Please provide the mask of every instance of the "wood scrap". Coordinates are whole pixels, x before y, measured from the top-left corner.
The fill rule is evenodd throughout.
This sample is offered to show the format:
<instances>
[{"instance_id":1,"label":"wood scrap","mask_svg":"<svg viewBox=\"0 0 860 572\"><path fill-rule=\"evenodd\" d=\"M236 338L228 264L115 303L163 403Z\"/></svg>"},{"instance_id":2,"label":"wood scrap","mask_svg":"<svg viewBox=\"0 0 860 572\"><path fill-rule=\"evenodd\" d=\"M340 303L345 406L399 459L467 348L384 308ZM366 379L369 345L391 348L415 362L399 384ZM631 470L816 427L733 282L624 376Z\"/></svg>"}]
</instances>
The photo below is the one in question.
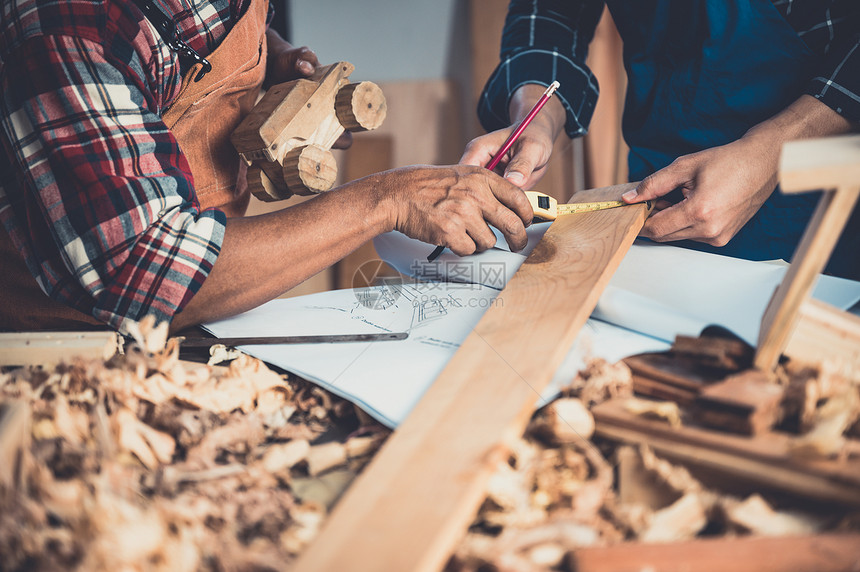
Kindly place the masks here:
<instances>
[{"instance_id":1,"label":"wood scrap","mask_svg":"<svg viewBox=\"0 0 860 572\"><path fill-rule=\"evenodd\" d=\"M589 361L585 366L562 392L562 396L571 396L579 398L585 405L589 406L614 398L629 396L633 394L634 387L632 374L630 369L625 362L610 363L605 360L597 358Z\"/></svg>"},{"instance_id":2,"label":"wood scrap","mask_svg":"<svg viewBox=\"0 0 860 572\"><path fill-rule=\"evenodd\" d=\"M625 410L634 415L654 419L660 419L665 421L672 427L680 427L682 424L680 409L676 403L671 401L662 401L648 400L631 397L624 400L623 402Z\"/></svg>"},{"instance_id":3,"label":"wood scrap","mask_svg":"<svg viewBox=\"0 0 860 572\"><path fill-rule=\"evenodd\" d=\"M781 419L781 406L785 387L771 382L771 376L757 370L747 370L704 388L695 401L696 420L707 426L747 435L755 435L769 430Z\"/></svg>"},{"instance_id":4,"label":"wood scrap","mask_svg":"<svg viewBox=\"0 0 860 572\"><path fill-rule=\"evenodd\" d=\"M704 528L708 521L706 512L708 507L699 494L692 492L686 494L669 506L653 513L646 528L641 532L639 539L645 543L666 543L692 539Z\"/></svg>"},{"instance_id":5,"label":"wood scrap","mask_svg":"<svg viewBox=\"0 0 860 572\"><path fill-rule=\"evenodd\" d=\"M664 572L680 572L694 569L700 572L723 572L728 569L737 572L842 572L856 569L860 556L860 533L847 534L829 534L808 536L720 538L700 539L674 544L647 544L631 543L605 547L582 548L571 553L566 567L577 572L640 572L644 570L658 570Z\"/></svg>"},{"instance_id":6,"label":"wood scrap","mask_svg":"<svg viewBox=\"0 0 860 572\"><path fill-rule=\"evenodd\" d=\"M745 532L763 536L786 536L814 534L822 530L825 523L819 518L814 518L807 515L776 511L757 493L740 502L725 502L723 508L728 524L739 528Z\"/></svg>"},{"instance_id":7,"label":"wood scrap","mask_svg":"<svg viewBox=\"0 0 860 572\"><path fill-rule=\"evenodd\" d=\"M754 349L750 345L739 339L704 335L696 337L678 335L675 339L671 349L674 354L692 359L703 366L729 372L736 372L750 367L754 356Z\"/></svg>"},{"instance_id":8,"label":"wood scrap","mask_svg":"<svg viewBox=\"0 0 860 572\"><path fill-rule=\"evenodd\" d=\"M649 546L672 548L708 535L795 534L832 530L846 511L833 510L827 518L799 509L775 509L758 493L743 499L706 486L686 468L657 455L649 446L621 447L617 452L619 465L617 482L611 466L594 443L583 440L567 443L552 434L543 410L534 415L524 438L513 443L511 458L500 461L488 487L487 496L476 517L445 569L451 572L475 572L483 570L569 570L580 554L600 548L602 554L611 554L615 547L649 551ZM683 553L663 564L689 567L698 562L695 556ZM621 404L622 398L596 406L596 410Z\"/></svg>"},{"instance_id":9,"label":"wood scrap","mask_svg":"<svg viewBox=\"0 0 860 572\"><path fill-rule=\"evenodd\" d=\"M674 401L682 405L692 404L702 388L723 378L725 372L711 368L702 368L698 361L690 357L676 356L670 352L642 354L626 358L622 361L631 369L634 392L644 396Z\"/></svg>"},{"instance_id":10,"label":"wood scrap","mask_svg":"<svg viewBox=\"0 0 860 572\"><path fill-rule=\"evenodd\" d=\"M307 455L308 471L311 476L315 476L331 468L343 465L347 462L347 450L344 444L337 442L331 442L315 446L310 449Z\"/></svg>"},{"instance_id":11,"label":"wood scrap","mask_svg":"<svg viewBox=\"0 0 860 572\"><path fill-rule=\"evenodd\" d=\"M30 409L26 403L19 401L10 401L5 403L0 402L0 493L16 491L20 483L24 459L24 450L28 448L30 443L31 415Z\"/></svg>"},{"instance_id":12,"label":"wood scrap","mask_svg":"<svg viewBox=\"0 0 860 572\"><path fill-rule=\"evenodd\" d=\"M61 361L76 357L84 356L97 359L107 359L122 349L121 338L113 331L83 331L81 332L30 332L0 333L0 366L53 365Z\"/></svg>"},{"instance_id":13,"label":"wood scrap","mask_svg":"<svg viewBox=\"0 0 860 572\"><path fill-rule=\"evenodd\" d=\"M679 492L655 471L647 469L638 449L632 446L622 445L616 449L616 457L618 465L617 487L619 504L626 507L641 506L645 509L651 511L665 507L677 500L680 496Z\"/></svg>"},{"instance_id":14,"label":"wood scrap","mask_svg":"<svg viewBox=\"0 0 860 572\"><path fill-rule=\"evenodd\" d=\"M793 440L790 445L791 453L799 457L831 457L844 450L847 439L843 436L846 431L860 415L860 395L857 388L850 387L840 394L829 398L816 412L812 427L808 432Z\"/></svg>"},{"instance_id":15,"label":"wood scrap","mask_svg":"<svg viewBox=\"0 0 860 572\"><path fill-rule=\"evenodd\" d=\"M841 462L828 459L803 460L795 457L791 452L792 436L773 432L758 435L754 439L742 436L709 431L702 428L685 425L678 428L672 428L660 421L649 420L629 413L624 406L624 400L614 400L595 406L592 410L596 424L596 435L629 444L648 444L654 451L671 459L706 469L715 475L725 475L739 483L747 483L749 487L781 491L802 498L815 499L839 505L860 507L860 444L848 441L846 445L846 458Z\"/></svg>"},{"instance_id":16,"label":"wood scrap","mask_svg":"<svg viewBox=\"0 0 860 572\"><path fill-rule=\"evenodd\" d=\"M594 421L592 416L581 400L574 398L562 397L552 402L538 412L530 425L530 431L544 434L561 442L572 442L584 439L590 439L594 431Z\"/></svg>"}]
</instances>

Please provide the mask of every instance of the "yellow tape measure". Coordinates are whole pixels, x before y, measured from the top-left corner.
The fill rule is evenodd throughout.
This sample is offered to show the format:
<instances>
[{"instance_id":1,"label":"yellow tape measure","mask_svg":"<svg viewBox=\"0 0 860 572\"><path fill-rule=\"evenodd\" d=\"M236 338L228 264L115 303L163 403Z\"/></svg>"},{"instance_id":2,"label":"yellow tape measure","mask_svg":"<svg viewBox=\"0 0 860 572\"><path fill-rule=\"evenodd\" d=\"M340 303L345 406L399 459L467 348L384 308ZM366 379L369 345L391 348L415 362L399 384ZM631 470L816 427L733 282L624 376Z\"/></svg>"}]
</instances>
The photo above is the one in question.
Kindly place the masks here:
<instances>
[{"instance_id":1,"label":"yellow tape measure","mask_svg":"<svg viewBox=\"0 0 860 572\"><path fill-rule=\"evenodd\" d=\"M629 205L622 200L584 203L558 204L556 199L548 195L535 191L524 191L533 209L535 218L538 218L551 221L556 219L558 216L586 212L595 211L619 207Z\"/></svg>"}]
</instances>

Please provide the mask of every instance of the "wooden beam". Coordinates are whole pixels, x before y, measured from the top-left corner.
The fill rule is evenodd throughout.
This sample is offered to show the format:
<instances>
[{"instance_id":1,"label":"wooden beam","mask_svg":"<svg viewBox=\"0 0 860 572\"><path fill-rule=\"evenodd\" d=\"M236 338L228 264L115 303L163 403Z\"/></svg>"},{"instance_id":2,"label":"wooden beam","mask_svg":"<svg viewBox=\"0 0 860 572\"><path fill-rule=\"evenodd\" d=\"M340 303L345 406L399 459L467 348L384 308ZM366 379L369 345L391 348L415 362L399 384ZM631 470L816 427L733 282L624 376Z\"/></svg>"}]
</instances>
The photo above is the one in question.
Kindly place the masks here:
<instances>
[{"instance_id":1,"label":"wooden beam","mask_svg":"<svg viewBox=\"0 0 860 572\"><path fill-rule=\"evenodd\" d=\"M693 569L699 572L721 572L728 570L735 572L837 572L856 570L860 557L860 533L833 533L810 536L764 537L728 537L713 539L703 539L671 544L656 543L652 544L627 543L611 546L579 549L572 553L569 568L576 572L640 572L644 570L667 572L685 572Z\"/></svg>"},{"instance_id":2,"label":"wooden beam","mask_svg":"<svg viewBox=\"0 0 860 572\"><path fill-rule=\"evenodd\" d=\"M797 325L784 350L784 354L793 360L811 364L815 364L827 361L831 366L848 374L860 371L860 317L840 310L826 303L810 298L801 305Z\"/></svg>"},{"instance_id":3,"label":"wooden beam","mask_svg":"<svg viewBox=\"0 0 860 572\"><path fill-rule=\"evenodd\" d=\"M646 219L646 206L634 206L561 217L555 222L403 424L395 432L335 508L319 536L297 562L296 571L440 570L473 518L485 492L486 483L497 463L507 457L509 440L522 434L540 392L547 386L594 307L596 301ZM583 192L581 200L616 200L631 184Z\"/></svg>"},{"instance_id":4,"label":"wooden beam","mask_svg":"<svg viewBox=\"0 0 860 572\"><path fill-rule=\"evenodd\" d=\"M19 483L22 469L22 451L30 445L31 413L29 404L22 401L0 403L0 491L14 491Z\"/></svg>"},{"instance_id":5,"label":"wooden beam","mask_svg":"<svg viewBox=\"0 0 860 572\"><path fill-rule=\"evenodd\" d=\"M849 461L823 459L799 459L791 453L791 435L773 432L750 438L690 426L672 427L664 422L640 417L627 411L622 399L615 399L595 406L592 411L596 424L596 434L612 440L635 445L647 445L660 455L672 460L707 470L709 475L730 477L734 485L744 484L756 490L766 489L785 492L794 496L860 508L860 463L856 455L860 454L860 443L852 441L847 444Z\"/></svg>"},{"instance_id":6,"label":"wooden beam","mask_svg":"<svg viewBox=\"0 0 860 572\"><path fill-rule=\"evenodd\" d=\"M747 435L755 435L769 431L779 419L781 413L780 406L784 392L784 386L772 382L772 375L751 368L731 376L722 381L704 388L695 402L696 419L700 424L715 428Z\"/></svg>"},{"instance_id":7,"label":"wooden beam","mask_svg":"<svg viewBox=\"0 0 860 572\"><path fill-rule=\"evenodd\" d=\"M90 332L38 332L0 333L0 366L49 365L76 357L106 359L116 353L120 343L118 333L109 331L94 331Z\"/></svg>"},{"instance_id":8,"label":"wooden beam","mask_svg":"<svg viewBox=\"0 0 860 572\"><path fill-rule=\"evenodd\" d=\"M856 134L788 142L784 145L781 156L780 173L780 187L784 193L802 192L814 189L830 189L857 186L860 182L860 135Z\"/></svg>"},{"instance_id":9,"label":"wooden beam","mask_svg":"<svg viewBox=\"0 0 860 572\"><path fill-rule=\"evenodd\" d=\"M809 189L825 188L823 193L793 257L791 265L783 280L776 290L764 314L754 364L760 370L773 370L798 322L802 305L809 299L818 276L824 268L860 195L860 135L790 142L784 145L780 169L780 181L784 192L796 192Z\"/></svg>"}]
</instances>

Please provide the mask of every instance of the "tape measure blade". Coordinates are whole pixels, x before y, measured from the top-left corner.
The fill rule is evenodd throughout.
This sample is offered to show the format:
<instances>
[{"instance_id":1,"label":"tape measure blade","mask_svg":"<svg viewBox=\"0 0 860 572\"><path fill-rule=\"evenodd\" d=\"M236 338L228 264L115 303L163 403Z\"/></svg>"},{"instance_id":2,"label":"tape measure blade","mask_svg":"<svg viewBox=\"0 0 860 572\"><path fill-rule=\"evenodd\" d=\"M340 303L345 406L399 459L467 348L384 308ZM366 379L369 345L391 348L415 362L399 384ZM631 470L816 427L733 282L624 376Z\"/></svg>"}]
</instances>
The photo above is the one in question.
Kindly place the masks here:
<instances>
[{"instance_id":1,"label":"tape measure blade","mask_svg":"<svg viewBox=\"0 0 860 572\"><path fill-rule=\"evenodd\" d=\"M559 204L557 208L558 215L563 215L602 210L624 206L627 204L622 201L602 201L604 202L581 203Z\"/></svg>"}]
</instances>

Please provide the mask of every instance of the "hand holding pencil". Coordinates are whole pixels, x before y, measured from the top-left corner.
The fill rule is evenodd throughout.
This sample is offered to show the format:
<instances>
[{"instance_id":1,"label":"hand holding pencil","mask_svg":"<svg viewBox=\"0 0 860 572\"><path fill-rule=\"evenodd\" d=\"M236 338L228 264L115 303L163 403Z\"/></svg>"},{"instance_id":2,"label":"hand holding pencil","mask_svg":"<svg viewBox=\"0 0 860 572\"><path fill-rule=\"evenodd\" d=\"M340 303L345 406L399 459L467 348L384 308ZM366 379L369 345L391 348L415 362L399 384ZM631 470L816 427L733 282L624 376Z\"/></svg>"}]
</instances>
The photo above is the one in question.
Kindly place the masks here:
<instances>
[{"instance_id":1,"label":"hand holding pencil","mask_svg":"<svg viewBox=\"0 0 860 572\"><path fill-rule=\"evenodd\" d=\"M534 137L532 143L517 150L507 163L505 177L511 182L522 188L530 188L542 175L550 156L554 140L563 125L564 119L564 109L560 108L550 115L545 113L546 120L541 122L540 136ZM507 133L508 129L497 131L473 140L467 147L459 163L475 165L483 164L490 148L496 149L485 167L490 170L494 170L511 150L547 103L560 84L555 80L541 95L500 146L497 142L501 134ZM517 91L512 102L512 107L523 106L524 102L534 99L534 92L539 86L531 83ZM434 261L444 250L444 246L438 246L428 257L428 261Z\"/></svg>"}]
</instances>

